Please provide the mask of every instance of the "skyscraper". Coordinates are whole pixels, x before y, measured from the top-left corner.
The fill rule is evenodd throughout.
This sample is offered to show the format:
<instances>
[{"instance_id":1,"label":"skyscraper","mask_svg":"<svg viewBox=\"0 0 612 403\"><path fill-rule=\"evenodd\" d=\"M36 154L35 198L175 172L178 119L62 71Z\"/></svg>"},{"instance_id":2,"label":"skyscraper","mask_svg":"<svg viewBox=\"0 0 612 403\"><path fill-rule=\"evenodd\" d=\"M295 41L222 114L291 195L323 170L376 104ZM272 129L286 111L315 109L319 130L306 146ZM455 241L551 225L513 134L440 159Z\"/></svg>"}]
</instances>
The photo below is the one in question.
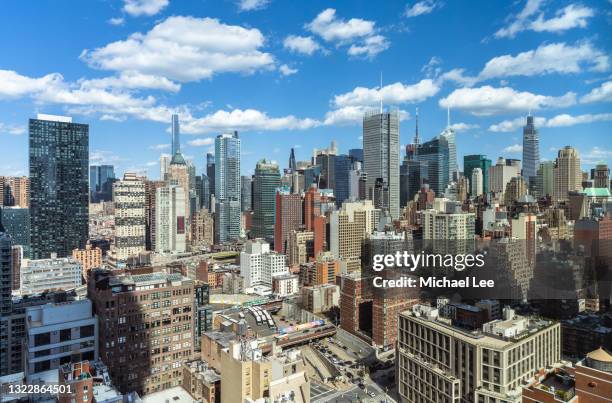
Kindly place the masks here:
<instances>
[{"instance_id":1,"label":"skyscraper","mask_svg":"<svg viewBox=\"0 0 612 403\"><path fill-rule=\"evenodd\" d=\"M440 136L445 138L448 144L448 151L449 155L448 160L448 181L456 181L458 178L458 168L456 146L456 135L450 124L450 110L448 110L448 114L447 127L441 132Z\"/></svg>"},{"instance_id":2,"label":"skyscraper","mask_svg":"<svg viewBox=\"0 0 612 403\"><path fill-rule=\"evenodd\" d=\"M427 179L431 189L435 192L437 196L441 196L444 192L449 182L449 144L446 136L440 135L431 140L424 143L418 148L418 153L416 156L416 160L427 164Z\"/></svg>"},{"instance_id":3,"label":"skyscraper","mask_svg":"<svg viewBox=\"0 0 612 403\"><path fill-rule=\"evenodd\" d=\"M464 167L463 169L465 178L471 178L472 176L473 169L478 168L482 169L482 184L483 182L482 190L485 195L489 192L488 181L489 183L489 169L491 166L491 160L487 159L485 155L464 155Z\"/></svg>"},{"instance_id":4,"label":"skyscraper","mask_svg":"<svg viewBox=\"0 0 612 403\"><path fill-rule=\"evenodd\" d=\"M70 256L74 248L84 248L88 238L88 203L89 129L87 124L72 123L72 118L68 117L38 114L37 119L29 119L29 150L30 204L31 236L32 258L41 259L50 257L53 252L59 257Z\"/></svg>"},{"instance_id":5,"label":"skyscraper","mask_svg":"<svg viewBox=\"0 0 612 403\"><path fill-rule=\"evenodd\" d=\"M171 118L172 145L172 156L173 156L178 153L180 153L180 136L179 117L177 114L173 114Z\"/></svg>"},{"instance_id":6,"label":"skyscraper","mask_svg":"<svg viewBox=\"0 0 612 403\"><path fill-rule=\"evenodd\" d=\"M93 165L90 166L89 177L90 201L95 203L105 201L112 201L112 185L115 178L114 167L111 165Z\"/></svg>"},{"instance_id":7,"label":"skyscraper","mask_svg":"<svg viewBox=\"0 0 612 403\"><path fill-rule=\"evenodd\" d=\"M222 242L231 241L240 238L241 228L240 221L241 187L240 170L241 148L241 142L237 130L230 134L222 134L216 137L215 142L215 175L216 219L215 228L217 241Z\"/></svg>"},{"instance_id":8,"label":"skyscraper","mask_svg":"<svg viewBox=\"0 0 612 403\"><path fill-rule=\"evenodd\" d=\"M4 231L2 224L0 222L0 316L8 315L11 311L12 303L11 305L13 279L12 270L13 266L12 261L12 247L13 243L10 235ZM8 354L9 351L0 351L0 353L3 365L5 360L4 354ZM8 333L3 329L3 335ZM0 350L1 350L4 345L0 345Z\"/></svg>"},{"instance_id":9,"label":"skyscraper","mask_svg":"<svg viewBox=\"0 0 612 403\"><path fill-rule=\"evenodd\" d=\"M531 188L535 187L535 183L537 174L537 170L539 166L539 136L534 124L534 118L530 113L527 117L527 122L523 129L523 164L522 175Z\"/></svg>"},{"instance_id":10,"label":"skyscraper","mask_svg":"<svg viewBox=\"0 0 612 403\"><path fill-rule=\"evenodd\" d=\"M301 194L294 194L290 192L290 188L277 188L276 195L276 208L274 250L280 253L286 253L290 234L294 231L298 231L302 225L303 219L303 206Z\"/></svg>"},{"instance_id":11,"label":"skyscraper","mask_svg":"<svg viewBox=\"0 0 612 403\"><path fill-rule=\"evenodd\" d=\"M252 209L251 200L252 202L252 192L251 192L253 180L251 176L243 175L245 176L241 176L241 211L243 212L248 211Z\"/></svg>"},{"instance_id":12,"label":"skyscraper","mask_svg":"<svg viewBox=\"0 0 612 403\"><path fill-rule=\"evenodd\" d=\"M473 168L470 180L471 188L470 194L474 197L482 196L483 192L483 173L481 168Z\"/></svg>"},{"instance_id":13,"label":"skyscraper","mask_svg":"<svg viewBox=\"0 0 612 403\"><path fill-rule=\"evenodd\" d=\"M366 187L366 193L369 199L373 200L377 181L388 193L388 197L381 198L388 201L388 205L375 207L389 211L390 216L395 219L399 217L400 190L399 181L399 115L398 111L386 112L367 112L363 119L363 138L364 160L364 169L367 174Z\"/></svg>"},{"instance_id":14,"label":"skyscraper","mask_svg":"<svg viewBox=\"0 0 612 403\"><path fill-rule=\"evenodd\" d=\"M206 158L206 176L208 177L209 181L209 186L211 195L215 194L216 189L215 184L215 155L210 153L207 153ZM210 204L210 199L209 202Z\"/></svg>"},{"instance_id":15,"label":"skyscraper","mask_svg":"<svg viewBox=\"0 0 612 403\"><path fill-rule=\"evenodd\" d=\"M294 148L292 146L289 159L289 164L288 168L293 172L297 171L297 165L296 161Z\"/></svg>"},{"instance_id":16,"label":"skyscraper","mask_svg":"<svg viewBox=\"0 0 612 403\"><path fill-rule=\"evenodd\" d=\"M160 158L160 180L165 180L169 172L170 156L166 155L161 155Z\"/></svg>"},{"instance_id":17,"label":"skyscraper","mask_svg":"<svg viewBox=\"0 0 612 403\"><path fill-rule=\"evenodd\" d=\"M610 170L606 164L599 162L595 168L591 170L591 175L594 182L594 188L610 188Z\"/></svg>"},{"instance_id":18,"label":"skyscraper","mask_svg":"<svg viewBox=\"0 0 612 403\"><path fill-rule=\"evenodd\" d=\"M12 238L14 245L21 245L23 248L23 253L25 258L30 258L30 212L28 208L7 206L5 207L0 207L0 222L4 229Z\"/></svg>"},{"instance_id":19,"label":"skyscraper","mask_svg":"<svg viewBox=\"0 0 612 403\"><path fill-rule=\"evenodd\" d=\"M536 185L536 193L537 197L552 196L554 191L554 161L544 161L539 164L537 172Z\"/></svg>"},{"instance_id":20,"label":"skyscraper","mask_svg":"<svg viewBox=\"0 0 612 403\"><path fill-rule=\"evenodd\" d=\"M580 157L577 150L570 146L565 146L563 149L559 150L554 169L554 187L553 194L555 201L568 200L568 192L582 190L582 174L580 164Z\"/></svg>"},{"instance_id":21,"label":"skyscraper","mask_svg":"<svg viewBox=\"0 0 612 403\"><path fill-rule=\"evenodd\" d=\"M334 181L335 185L334 194L336 198L336 205L340 207L345 200L349 199L350 193L350 173L353 169L353 158L346 154L343 154L335 156Z\"/></svg>"},{"instance_id":22,"label":"skyscraper","mask_svg":"<svg viewBox=\"0 0 612 403\"><path fill-rule=\"evenodd\" d=\"M253 185L253 212L254 210L252 233L254 238L263 238L270 243L274 243L274 230L276 210L275 209L276 190L280 185L280 172L277 164L264 160L258 162L256 166Z\"/></svg>"},{"instance_id":23,"label":"skyscraper","mask_svg":"<svg viewBox=\"0 0 612 403\"><path fill-rule=\"evenodd\" d=\"M158 253L181 253L186 251L186 221L185 190L181 187L173 185L156 188L155 225L155 251Z\"/></svg>"},{"instance_id":24,"label":"skyscraper","mask_svg":"<svg viewBox=\"0 0 612 403\"><path fill-rule=\"evenodd\" d=\"M313 163L320 168L320 172L318 188L335 189L335 161L337 154L337 147L335 141L332 141L330 147L326 149L313 149Z\"/></svg>"},{"instance_id":25,"label":"skyscraper","mask_svg":"<svg viewBox=\"0 0 612 403\"><path fill-rule=\"evenodd\" d=\"M115 211L115 235L114 254L117 263L125 263L130 256L135 256L146 250L146 202L145 183L133 173L126 172L123 179L114 183L113 188L113 199Z\"/></svg>"}]
</instances>

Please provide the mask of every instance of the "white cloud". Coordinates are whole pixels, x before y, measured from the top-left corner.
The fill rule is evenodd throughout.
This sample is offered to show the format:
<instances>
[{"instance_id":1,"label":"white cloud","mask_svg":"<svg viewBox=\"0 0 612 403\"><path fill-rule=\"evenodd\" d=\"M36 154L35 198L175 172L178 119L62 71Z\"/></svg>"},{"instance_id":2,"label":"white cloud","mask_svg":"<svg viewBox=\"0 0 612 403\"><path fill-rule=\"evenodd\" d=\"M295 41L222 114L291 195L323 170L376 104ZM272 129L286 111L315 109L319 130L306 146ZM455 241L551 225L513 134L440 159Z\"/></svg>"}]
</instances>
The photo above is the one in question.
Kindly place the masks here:
<instances>
[{"instance_id":1,"label":"white cloud","mask_svg":"<svg viewBox=\"0 0 612 403\"><path fill-rule=\"evenodd\" d=\"M364 56L368 58L373 58L379 53L387 49L390 45L384 36L380 35L375 35L366 38L362 43L358 44L352 44L348 50L348 54L352 56Z\"/></svg>"},{"instance_id":2,"label":"white cloud","mask_svg":"<svg viewBox=\"0 0 612 403\"><path fill-rule=\"evenodd\" d=\"M80 57L92 67L101 69L145 75L162 76L168 79L182 82L193 81L209 78L218 73L231 72L251 73L264 69L273 69L274 59L272 55L260 50L266 40L259 29L223 24L218 19L172 16L157 24L148 33L134 33L125 40L116 41L94 50L84 50Z\"/></svg>"},{"instance_id":3,"label":"white cloud","mask_svg":"<svg viewBox=\"0 0 612 403\"><path fill-rule=\"evenodd\" d=\"M441 7L441 3L434 0L422 0L424 1L419 1L413 4L412 6L406 5L406 7L404 15L409 18L418 16L428 14L438 7Z\"/></svg>"},{"instance_id":4,"label":"white cloud","mask_svg":"<svg viewBox=\"0 0 612 403\"><path fill-rule=\"evenodd\" d=\"M169 0L124 0L124 4L123 11L133 16L151 16L157 14L169 4Z\"/></svg>"},{"instance_id":5,"label":"white cloud","mask_svg":"<svg viewBox=\"0 0 612 403\"><path fill-rule=\"evenodd\" d=\"M584 114L575 116L567 114L560 114L551 118L535 117L534 120L536 127L545 127L549 128L574 126L580 124L586 124L595 122L612 121L612 113L602 113L600 114ZM513 132L517 131L524 126L526 119L523 117L519 117L511 120L505 120L497 124L494 124L489 127L489 131L496 132Z\"/></svg>"},{"instance_id":6,"label":"white cloud","mask_svg":"<svg viewBox=\"0 0 612 403\"><path fill-rule=\"evenodd\" d=\"M498 56L488 61L478 77L479 81L493 78L515 76L534 76L553 73L579 73L585 67L598 71L606 71L609 66L609 57L599 50L595 49L590 43L586 42L574 46L561 43L543 44L536 49L520 53L515 56L509 55Z\"/></svg>"},{"instance_id":7,"label":"white cloud","mask_svg":"<svg viewBox=\"0 0 612 403\"><path fill-rule=\"evenodd\" d=\"M284 48L296 53L299 53L307 55L311 55L322 48L320 46L311 36L303 36L289 35L284 39L283 44Z\"/></svg>"},{"instance_id":8,"label":"white cloud","mask_svg":"<svg viewBox=\"0 0 612 403\"><path fill-rule=\"evenodd\" d=\"M505 147L502 151L505 153L520 153L523 151L523 147L521 145L517 144L513 144L513 145Z\"/></svg>"},{"instance_id":9,"label":"white cloud","mask_svg":"<svg viewBox=\"0 0 612 403\"><path fill-rule=\"evenodd\" d=\"M362 105L354 105L352 106L347 106L331 110L326 113L323 123L326 125L339 126L345 126L361 124L365 113L374 109L370 106ZM398 110L400 121L410 119L410 114L404 110Z\"/></svg>"},{"instance_id":10,"label":"white cloud","mask_svg":"<svg viewBox=\"0 0 612 403\"><path fill-rule=\"evenodd\" d=\"M209 137L210 138L201 138L192 140L188 142L189 145L194 147L207 146L214 144L214 139Z\"/></svg>"},{"instance_id":11,"label":"white cloud","mask_svg":"<svg viewBox=\"0 0 612 403\"><path fill-rule=\"evenodd\" d=\"M357 87L351 91L334 97L333 103L336 107L355 106L372 106L378 104L382 98L384 104L398 104L420 102L437 94L440 89L438 85L431 79L424 79L415 84L408 85L398 82L385 86L381 89L375 88Z\"/></svg>"},{"instance_id":12,"label":"white cloud","mask_svg":"<svg viewBox=\"0 0 612 403\"><path fill-rule=\"evenodd\" d=\"M270 0L239 0L238 3L238 7L240 11L248 11L259 10L265 8L269 4Z\"/></svg>"},{"instance_id":13,"label":"white cloud","mask_svg":"<svg viewBox=\"0 0 612 403\"><path fill-rule=\"evenodd\" d=\"M281 74L281 75L286 76L292 75L297 73L298 71L298 69L292 68L287 65L288 64L284 64L279 67L279 70Z\"/></svg>"},{"instance_id":14,"label":"white cloud","mask_svg":"<svg viewBox=\"0 0 612 403\"><path fill-rule=\"evenodd\" d=\"M375 22L358 18L352 18L348 20L344 20L336 18L336 9L328 8L319 13L315 19L305 26L308 30L318 35L327 42L334 43L336 46L349 45L348 54L352 56L362 56L371 58L389 47L389 43L385 37L377 33Z\"/></svg>"},{"instance_id":15,"label":"white cloud","mask_svg":"<svg viewBox=\"0 0 612 403\"><path fill-rule=\"evenodd\" d=\"M111 164L119 162L125 161L126 159L117 155L111 151L105 150L95 150L90 152L89 156L89 160L91 164Z\"/></svg>"},{"instance_id":16,"label":"white cloud","mask_svg":"<svg viewBox=\"0 0 612 403\"><path fill-rule=\"evenodd\" d=\"M458 132L465 131L478 128L481 127L477 124L471 124L462 122L458 122L458 123L451 124L451 128L455 131Z\"/></svg>"},{"instance_id":17,"label":"white cloud","mask_svg":"<svg viewBox=\"0 0 612 403\"><path fill-rule=\"evenodd\" d=\"M495 88L488 85L476 88L464 88L456 89L446 97L439 101L439 105L445 108L449 107L455 109L466 110L474 115L481 116L508 113L525 112L529 110L538 110L543 108L560 107L566 107L576 104L576 93L569 92L562 96L557 97L535 94L525 91L520 92L508 87Z\"/></svg>"},{"instance_id":18,"label":"white cloud","mask_svg":"<svg viewBox=\"0 0 612 403\"><path fill-rule=\"evenodd\" d=\"M222 131L226 130L253 131L303 130L310 129L319 126L320 122L316 120L307 118L301 119L291 115L276 118L270 117L264 112L253 109L235 109L231 111L220 110L200 118L190 117L181 120L181 131L185 133L197 134Z\"/></svg>"},{"instance_id":19,"label":"white cloud","mask_svg":"<svg viewBox=\"0 0 612 403\"><path fill-rule=\"evenodd\" d=\"M596 146L591 149L591 150L581 154L581 162L585 164L594 165L602 161L612 159L612 149L604 149L600 147Z\"/></svg>"},{"instance_id":20,"label":"white cloud","mask_svg":"<svg viewBox=\"0 0 612 403\"><path fill-rule=\"evenodd\" d=\"M179 92L181 85L171 81L164 77L151 75L147 75L130 72L124 72L117 76L107 77L98 79L80 80L79 82L83 88L91 88L104 89L111 88L120 89L124 88L129 89L156 89L174 92Z\"/></svg>"},{"instance_id":21,"label":"white cloud","mask_svg":"<svg viewBox=\"0 0 612 403\"><path fill-rule=\"evenodd\" d=\"M17 136L22 135L26 133L26 127L24 126L11 125L0 122L0 134L4 134L4 133Z\"/></svg>"},{"instance_id":22,"label":"white cloud","mask_svg":"<svg viewBox=\"0 0 612 403\"><path fill-rule=\"evenodd\" d=\"M608 81L604 83L599 87L595 88L585 95L580 98L580 102L583 103L606 102L612 102L612 81Z\"/></svg>"},{"instance_id":23,"label":"white cloud","mask_svg":"<svg viewBox=\"0 0 612 403\"><path fill-rule=\"evenodd\" d=\"M107 20L107 23L111 25L118 26L122 25L125 23L125 19L122 17L115 17L113 18L109 18L111 19Z\"/></svg>"},{"instance_id":24,"label":"white cloud","mask_svg":"<svg viewBox=\"0 0 612 403\"><path fill-rule=\"evenodd\" d=\"M170 144L162 143L163 144L158 144L149 146L149 149L156 150L164 150L170 148Z\"/></svg>"},{"instance_id":25,"label":"white cloud","mask_svg":"<svg viewBox=\"0 0 612 403\"><path fill-rule=\"evenodd\" d=\"M587 25L587 20L595 15L593 10L585 6L571 4L557 11L554 17L546 19L541 11L544 0L527 0L524 7L521 12L508 18L510 22L507 26L500 29L493 35L497 38L513 38L517 33L528 30L539 32L560 32L574 28L585 28ZM538 16L535 20L531 19L536 15Z\"/></svg>"},{"instance_id":26,"label":"white cloud","mask_svg":"<svg viewBox=\"0 0 612 403\"><path fill-rule=\"evenodd\" d=\"M531 24L531 29L537 32L559 32L578 27L584 29L587 25L587 19L594 16L594 11L590 8L580 5L571 4L556 12L554 17L546 20L542 14Z\"/></svg>"},{"instance_id":27,"label":"white cloud","mask_svg":"<svg viewBox=\"0 0 612 403\"><path fill-rule=\"evenodd\" d=\"M61 74L57 73L51 73L39 78L33 78L21 75L15 71L9 70L0 70L0 98L9 98L18 97L45 90L45 88L55 87L59 85L63 82L63 78Z\"/></svg>"}]
</instances>

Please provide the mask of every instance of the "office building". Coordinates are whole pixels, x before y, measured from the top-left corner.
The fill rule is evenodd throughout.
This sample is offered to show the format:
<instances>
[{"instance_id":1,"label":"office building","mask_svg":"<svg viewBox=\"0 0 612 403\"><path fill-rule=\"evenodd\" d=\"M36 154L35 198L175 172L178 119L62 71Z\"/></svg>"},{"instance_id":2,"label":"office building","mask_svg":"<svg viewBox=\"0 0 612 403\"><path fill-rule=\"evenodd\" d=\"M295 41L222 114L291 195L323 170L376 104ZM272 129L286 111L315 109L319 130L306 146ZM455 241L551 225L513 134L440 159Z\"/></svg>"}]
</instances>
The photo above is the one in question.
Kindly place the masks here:
<instances>
[{"instance_id":1,"label":"office building","mask_svg":"<svg viewBox=\"0 0 612 403\"><path fill-rule=\"evenodd\" d=\"M539 147L539 136L534 124L534 118L530 113L527 117L527 122L523 129L523 161L522 174L529 188L531 188L535 185L537 174L537 170L540 164Z\"/></svg>"},{"instance_id":2,"label":"office building","mask_svg":"<svg viewBox=\"0 0 612 403\"><path fill-rule=\"evenodd\" d=\"M367 112L363 119L363 142L364 158L363 169L367 173L366 186L367 199L374 200L376 184L379 183L379 190L386 194L379 198L380 201L376 208L389 211L390 216L395 219L399 218L400 200L399 167L400 163L399 154L399 112L381 112Z\"/></svg>"},{"instance_id":3,"label":"office building","mask_svg":"<svg viewBox=\"0 0 612 403\"><path fill-rule=\"evenodd\" d=\"M272 277L289 273L287 268L285 255L270 250L270 245L262 239L255 239L246 242L240 255L240 273L244 280L244 287L248 288L260 285L272 287Z\"/></svg>"},{"instance_id":4,"label":"office building","mask_svg":"<svg viewBox=\"0 0 612 403\"><path fill-rule=\"evenodd\" d=\"M580 157L578 151L570 146L567 146L558 151L558 155L556 160L553 174L554 182L553 197L555 201L559 201L568 200L570 192L582 190L582 175L580 163Z\"/></svg>"},{"instance_id":5,"label":"office building","mask_svg":"<svg viewBox=\"0 0 612 403\"><path fill-rule=\"evenodd\" d=\"M504 206L512 206L512 204L522 198L528 194L528 184L525 178L521 176L517 176L510 179L506 186L506 189L504 193Z\"/></svg>"},{"instance_id":6,"label":"office building","mask_svg":"<svg viewBox=\"0 0 612 403\"><path fill-rule=\"evenodd\" d=\"M90 201L93 203L112 201L112 185L115 179L114 167L111 165L93 165L89 167L89 181Z\"/></svg>"},{"instance_id":7,"label":"office building","mask_svg":"<svg viewBox=\"0 0 612 403\"><path fill-rule=\"evenodd\" d=\"M471 178L473 169L480 168L482 172L483 194L488 194L489 190L488 184L489 182L488 176L489 174L489 169L491 166L491 160L487 159L485 155L464 155L464 167L463 169L465 178Z\"/></svg>"},{"instance_id":8,"label":"office building","mask_svg":"<svg viewBox=\"0 0 612 403\"><path fill-rule=\"evenodd\" d=\"M292 172L296 172L297 170L297 164L295 155L295 151L293 147L292 146L290 153L290 155L288 165L288 169Z\"/></svg>"},{"instance_id":9,"label":"office building","mask_svg":"<svg viewBox=\"0 0 612 403\"><path fill-rule=\"evenodd\" d=\"M44 371L58 371L59 367L71 361L76 357L79 361L84 360L96 360L98 356L98 319L92 311L92 303L88 298L60 303L50 303L26 308L25 312L26 316L25 365L26 378L29 384L39 377L45 378Z\"/></svg>"},{"instance_id":10,"label":"office building","mask_svg":"<svg viewBox=\"0 0 612 403\"><path fill-rule=\"evenodd\" d=\"M537 197L544 197L553 195L554 187L554 161L544 161L539 164L536 176L536 193Z\"/></svg>"},{"instance_id":11,"label":"office building","mask_svg":"<svg viewBox=\"0 0 612 403\"><path fill-rule=\"evenodd\" d=\"M303 220L302 216L303 208L302 198L300 194L292 194L288 188L279 188L276 192L276 209L274 247L275 251L283 254L287 253L289 238L293 231L298 231L302 225Z\"/></svg>"},{"instance_id":12,"label":"office building","mask_svg":"<svg viewBox=\"0 0 612 403\"><path fill-rule=\"evenodd\" d=\"M591 178L593 181L593 187L598 188L605 188L610 189L610 170L607 164L602 163L598 163L595 168L591 170Z\"/></svg>"},{"instance_id":13,"label":"office building","mask_svg":"<svg viewBox=\"0 0 612 403\"><path fill-rule=\"evenodd\" d=\"M37 259L49 258L53 252L60 257L70 256L73 249L84 248L88 238L88 200L89 128L86 124L72 123L72 119L67 117L39 114L37 118L29 120L29 161L31 240L32 258ZM56 234L63 234L59 238Z\"/></svg>"},{"instance_id":14,"label":"office building","mask_svg":"<svg viewBox=\"0 0 612 403\"><path fill-rule=\"evenodd\" d=\"M399 332L396 356L397 364L398 391L401 401L412 402L508 402L521 403L521 390L524 380L535 375L539 369L552 365L560 360L560 325L552 321L515 315L508 307L504 311L504 318L485 323L480 331L467 331L453 325L441 318L437 308L417 304L412 310L401 313L399 317Z\"/></svg>"},{"instance_id":15,"label":"office building","mask_svg":"<svg viewBox=\"0 0 612 403\"><path fill-rule=\"evenodd\" d=\"M276 214L275 202L276 200L276 191L280 184L280 173L278 165L264 159L258 162L255 169L255 173L253 181L253 209L254 213L251 233L254 238L263 238L270 243L274 243L274 230Z\"/></svg>"},{"instance_id":16,"label":"office building","mask_svg":"<svg viewBox=\"0 0 612 403\"><path fill-rule=\"evenodd\" d=\"M215 159L215 155L211 153L207 153L206 158L206 175L209 180L209 185L211 196L215 194L216 187L215 182L216 169L215 168L216 164Z\"/></svg>"},{"instance_id":17,"label":"office building","mask_svg":"<svg viewBox=\"0 0 612 403\"><path fill-rule=\"evenodd\" d=\"M438 136L433 139L422 144L418 149L418 153L415 160L426 163L427 169L427 180L430 188L438 196L442 196L450 180L449 175L450 170L449 165L450 152L448 138L444 136Z\"/></svg>"},{"instance_id":18,"label":"office building","mask_svg":"<svg viewBox=\"0 0 612 403\"><path fill-rule=\"evenodd\" d=\"M318 187L322 189L335 189L335 161L337 154L337 146L333 139L328 149L313 149L313 165L319 168Z\"/></svg>"},{"instance_id":19,"label":"office building","mask_svg":"<svg viewBox=\"0 0 612 403\"><path fill-rule=\"evenodd\" d=\"M4 316L10 314L11 310L11 298L13 279L13 256L12 249L13 245L11 236L3 231L2 224L0 222L0 316Z\"/></svg>"},{"instance_id":20,"label":"office building","mask_svg":"<svg viewBox=\"0 0 612 403\"><path fill-rule=\"evenodd\" d=\"M240 174L241 142L236 131L231 134L223 134L216 137L215 142L215 192L216 204L215 208L216 218L215 224L216 238L216 243L220 243L237 240L241 235L241 183Z\"/></svg>"},{"instance_id":21,"label":"office building","mask_svg":"<svg viewBox=\"0 0 612 403\"><path fill-rule=\"evenodd\" d=\"M520 176L520 165L512 160L508 160L501 157L497 161L496 165L490 167L488 180L489 180L488 188L489 192L495 193L500 200L504 200L504 193L508 184L512 178Z\"/></svg>"},{"instance_id":22,"label":"office building","mask_svg":"<svg viewBox=\"0 0 612 403\"><path fill-rule=\"evenodd\" d=\"M20 291L21 295L41 293L45 291L70 290L81 286L83 269L81 263L77 260L71 257L67 258L59 258L52 256L51 258L38 260L27 260L23 262L20 273Z\"/></svg>"},{"instance_id":23,"label":"office building","mask_svg":"<svg viewBox=\"0 0 612 403\"><path fill-rule=\"evenodd\" d=\"M4 228L5 232L12 236L13 244L22 246L24 257L29 259L31 250L30 243L30 210L27 208L8 206L0 207L0 222Z\"/></svg>"},{"instance_id":24,"label":"office building","mask_svg":"<svg viewBox=\"0 0 612 403\"><path fill-rule=\"evenodd\" d=\"M289 237L286 250L288 266L296 266L307 262L316 256L314 244L314 231L290 231Z\"/></svg>"},{"instance_id":25,"label":"office building","mask_svg":"<svg viewBox=\"0 0 612 403\"><path fill-rule=\"evenodd\" d=\"M94 271L88 283L88 296L92 301L101 325L99 329L100 357L108 366L110 377L121 392L135 391L141 395L155 392L180 385L182 378L182 364L192 358L193 350L194 320L193 316L194 300L194 282L178 274L170 274L159 272L138 275L116 274L109 271Z\"/></svg>"},{"instance_id":26,"label":"office building","mask_svg":"<svg viewBox=\"0 0 612 403\"><path fill-rule=\"evenodd\" d=\"M324 284L316 286L308 286L302 287L301 296L302 294L302 307L308 311L316 314L326 312L335 307L339 307L340 295L340 287L335 284Z\"/></svg>"},{"instance_id":27,"label":"office building","mask_svg":"<svg viewBox=\"0 0 612 403\"><path fill-rule=\"evenodd\" d=\"M457 160L456 141L456 135L454 130L450 124L450 116L449 120L445 129L440 133L439 137L443 137L446 141L448 145L448 151L449 155L448 160L448 181L455 181L458 179L459 169Z\"/></svg>"},{"instance_id":28,"label":"office building","mask_svg":"<svg viewBox=\"0 0 612 403\"><path fill-rule=\"evenodd\" d=\"M336 205L341 206L342 202L350 199L351 193L351 187L355 188L355 185L351 186L351 178L357 178L354 173L355 171L353 158L346 154L343 154L335 156L334 167L334 195L336 199Z\"/></svg>"},{"instance_id":29,"label":"office building","mask_svg":"<svg viewBox=\"0 0 612 403\"><path fill-rule=\"evenodd\" d=\"M140 253L146 250L146 203L145 184L143 180L137 177L135 173L126 172L122 180L118 181L113 184L113 199L115 211L115 239L113 253L116 265L122 265L132 256L136 256Z\"/></svg>"},{"instance_id":30,"label":"office building","mask_svg":"<svg viewBox=\"0 0 612 403\"><path fill-rule=\"evenodd\" d=\"M156 240L156 200L157 189L166 186L166 182L162 180L156 181L145 180L145 213L146 219L145 234L145 240L146 250L150 251L155 250Z\"/></svg>"},{"instance_id":31,"label":"office building","mask_svg":"<svg viewBox=\"0 0 612 403\"><path fill-rule=\"evenodd\" d=\"M279 298L283 298L295 294L299 291L299 276L294 274L284 274L272 277L272 294Z\"/></svg>"},{"instance_id":32,"label":"office building","mask_svg":"<svg viewBox=\"0 0 612 403\"><path fill-rule=\"evenodd\" d=\"M252 192L253 180L252 176L246 176L242 175L241 178L241 211L243 212L252 210Z\"/></svg>"},{"instance_id":33,"label":"office building","mask_svg":"<svg viewBox=\"0 0 612 403\"><path fill-rule=\"evenodd\" d=\"M166 180L169 173L169 168L171 157L172 156L165 155L161 155L160 158L160 181L164 181Z\"/></svg>"}]
</instances>

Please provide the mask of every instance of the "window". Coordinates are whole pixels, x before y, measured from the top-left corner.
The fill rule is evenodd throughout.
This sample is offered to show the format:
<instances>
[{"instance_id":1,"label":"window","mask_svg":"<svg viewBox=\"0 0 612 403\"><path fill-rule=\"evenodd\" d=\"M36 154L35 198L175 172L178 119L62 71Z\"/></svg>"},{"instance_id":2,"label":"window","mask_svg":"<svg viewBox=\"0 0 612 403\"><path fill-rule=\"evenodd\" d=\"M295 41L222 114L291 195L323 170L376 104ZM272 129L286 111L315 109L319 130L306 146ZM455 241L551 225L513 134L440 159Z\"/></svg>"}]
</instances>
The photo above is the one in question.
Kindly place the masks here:
<instances>
[{"instance_id":1,"label":"window","mask_svg":"<svg viewBox=\"0 0 612 403\"><path fill-rule=\"evenodd\" d=\"M86 326L81 326L80 329L80 336L81 338L90 337L94 336L94 325L90 325Z\"/></svg>"},{"instance_id":2,"label":"window","mask_svg":"<svg viewBox=\"0 0 612 403\"><path fill-rule=\"evenodd\" d=\"M50 334L51 333L47 332L46 333L42 333L34 335L34 342L35 346L38 346L50 344Z\"/></svg>"},{"instance_id":3,"label":"window","mask_svg":"<svg viewBox=\"0 0 612 403\"><path fill-rule=\"evenodd\" d=\"M71 340L72 329L68 328L70 329L61 329L60 332L60 342L68 341Z\"/></svg>"}]
</instances>

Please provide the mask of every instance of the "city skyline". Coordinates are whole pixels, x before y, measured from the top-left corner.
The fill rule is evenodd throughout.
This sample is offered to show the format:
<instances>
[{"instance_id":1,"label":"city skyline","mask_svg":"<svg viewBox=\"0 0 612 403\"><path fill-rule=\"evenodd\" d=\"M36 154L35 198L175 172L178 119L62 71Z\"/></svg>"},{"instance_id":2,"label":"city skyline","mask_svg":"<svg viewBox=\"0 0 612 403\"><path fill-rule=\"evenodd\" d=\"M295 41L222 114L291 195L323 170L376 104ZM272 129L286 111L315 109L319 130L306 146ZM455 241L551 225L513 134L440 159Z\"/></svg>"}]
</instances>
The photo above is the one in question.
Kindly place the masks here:
<instances>
[{"instance_id":1,"label":"city skyline","mask_svg":"<svg viewBox=\"0 0 612 403\"><path fill-rule=\"evenodd\" d=\"M607 4L589 2L574 4L532 1L496 7L481 2L477 16L458 5L432 1L391 4L380 7L358 3L340 3L329 9L326 3L313 2L298 12L279 2L265 2L266 8L242 11L238 5L228 7L188 5L172 2L151 15L136 15L120 2L88 5L86 14L78 7L61 14L43 1L27 27L15 23L28 6L10 2L1 18L6 35L1 39L8 58L0 64L0 138L2 145L0 172L5 175L27 174L27 121L39 112L72 116L76 122L90 125L90 164L115 166L118 178L127 170L144 171L150 178L158 178L160 153L171 154L171 114L180 114L184 155L195 162L197 174L203 172L207 152L211 152L216 135L238 129L243 147L242 174L252 174L259 159L266 158L284 167L293 146L297 160L307 160L313 150L335 139L342 154L361 146L361 121L364 110L377 109L380 103L401 110L400 150L414 138L414 112L420 107L420 139L427 142L446 128L446 108L450 107L452 125L456 132L457 158L461 169L463 157L476 148L495 162L498 156L521 159L522 133L526 115L531 112L540 137L540 160L553 160L558 150L569 144L579 148L583 169L593 168L597 161L612 162L608 137L610 122L609 23L604 15ZM181 25L189 26L203 38L216 34L224 44L196 43L196 64L186 64L184 51L190 39L181 34ZM61 47L51 47L52 42L65 42L67 32L35 22L50 15L71 21L71 42ZM178 45L177 68L160 62L163 51L152 44L159 37L162 46ZM221 63L208 65L197 58L210 53L212 48L218 51ZM138 64L128 52L146 52L147 63ZM236 31L250 39L240 46L231 46ZM42 64L32 55L45 55L54 48L54 57ZM465 21L475 21L478 28L465 32ZM397 57L412 55L408 64L396 63ZM24 39L17 44L9 41L16 35ZM465 43L475 43L474 50L465 49ZM283 14L283 22L273 17Z\"/></svg>"}]
</instances>

